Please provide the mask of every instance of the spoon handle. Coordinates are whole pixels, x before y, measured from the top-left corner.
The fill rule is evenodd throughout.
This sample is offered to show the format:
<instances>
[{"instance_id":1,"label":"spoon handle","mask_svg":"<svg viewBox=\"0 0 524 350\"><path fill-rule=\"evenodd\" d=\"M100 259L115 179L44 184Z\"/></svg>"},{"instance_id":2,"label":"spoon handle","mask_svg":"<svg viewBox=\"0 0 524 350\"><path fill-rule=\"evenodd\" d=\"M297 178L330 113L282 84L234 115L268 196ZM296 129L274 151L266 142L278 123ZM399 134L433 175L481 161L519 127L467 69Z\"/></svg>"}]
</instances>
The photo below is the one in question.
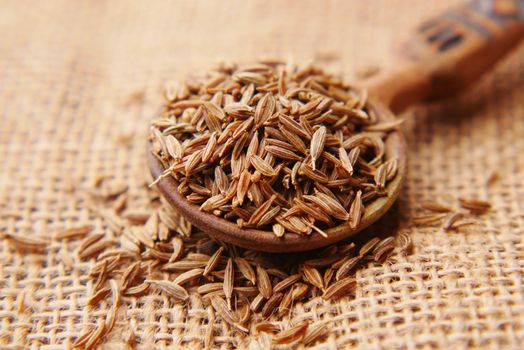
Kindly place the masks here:
<instances>
[{"instance_id":1,"label":"spoon handle","mask_svg":"<svg viewBox=\"0 0 524 350\"><path fill-rule=\"evenodd\" d=\"M374 96L386 103L393 111L398 113L414 103L421 101L429 101L453 96L461 92L494 66L496 62L517 46L524 36L524 0L474 0L460 7L449 10L438 16L428 20L419 25L406 43L402 45L393 69L378 75L364 84Z\"/></svg>"}]
</instances>

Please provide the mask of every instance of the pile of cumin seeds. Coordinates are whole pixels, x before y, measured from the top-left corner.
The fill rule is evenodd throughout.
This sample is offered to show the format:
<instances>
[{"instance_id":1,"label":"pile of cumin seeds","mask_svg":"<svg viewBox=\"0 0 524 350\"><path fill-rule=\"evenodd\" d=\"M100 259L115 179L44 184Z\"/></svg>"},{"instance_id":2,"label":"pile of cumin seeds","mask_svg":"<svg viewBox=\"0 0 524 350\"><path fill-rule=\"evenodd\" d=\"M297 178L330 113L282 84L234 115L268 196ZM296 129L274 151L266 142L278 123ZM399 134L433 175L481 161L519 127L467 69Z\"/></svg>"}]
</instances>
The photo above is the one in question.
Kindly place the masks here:
<instances>
[{"instance_id":1,"label":"pile of cumin seeds","mask_svg":"<svg viewBox=\"0 0 524 350\"><path fill-rule=\"evenodd\" d=\"M172 175L179 184L178 191L202 210L236 223L239 227L254 228L271 231L279 238L286 233L326 235L325 230L348 220L353 229L358 226L367 204L378 196L386 195L385 186L397 173L397 159L384 159L384 142L389 132L401 124L401 120L382 120L368 100L366 91L355 88L313 66L301 68L279 62L260 62L240 66L235 64L221 65L207 77L188 81L166 92L167 102L160 116L151 122L151 138L154 154L164 166L165 172L153 182Z\"/></svg>"},{"instance_id":2,"label":"pile of cumin seeds","mask_svg":"<svg viewBox=\"0 0 524 350\"><path fill-rule=\"evenodd\" d=\"M297 254L268 254L235 247L213 239L190 224L174 210L153 190L148 189L146 185L125 187L118 183L107 187L107 193L115 193L117 189L126 188L116 196L105 196L106 190L95 189L82 192L85 205L104 223L104 228L94 230L86 226L69 228L53 235L53 239L76 241L77 248L70 264L91 260L91 267L87 275L91 285L86 302L89 320L74 345L79 347L102 343L113 330L116 315L121 313L121 308L143 297L161 295L165 297L174 305L183 305L187 312L192 308L190 300L198 300L209 315L214 315L209 320L203 345L209 348L216 342L215 336L222 333L225 325L237 335L238 341L249 341L250 336L259 337L262 331L276 344L313 343L325 335L325 324L309 320L305 323L290 325L286 330L279 326L279 322L294 312L296 306L316 298L331 300L350 295L357 289L356 271L370 263L382 263L394 252L401 255L408 250L411 243L410 237L402 233L395 237L373 238L359 244L346 241L315 251ZM121 333L122 340L131 345L140 342L142 335L130 326ZM97 310L110 310L103 318Z\"/></svg>"}]
</instances>

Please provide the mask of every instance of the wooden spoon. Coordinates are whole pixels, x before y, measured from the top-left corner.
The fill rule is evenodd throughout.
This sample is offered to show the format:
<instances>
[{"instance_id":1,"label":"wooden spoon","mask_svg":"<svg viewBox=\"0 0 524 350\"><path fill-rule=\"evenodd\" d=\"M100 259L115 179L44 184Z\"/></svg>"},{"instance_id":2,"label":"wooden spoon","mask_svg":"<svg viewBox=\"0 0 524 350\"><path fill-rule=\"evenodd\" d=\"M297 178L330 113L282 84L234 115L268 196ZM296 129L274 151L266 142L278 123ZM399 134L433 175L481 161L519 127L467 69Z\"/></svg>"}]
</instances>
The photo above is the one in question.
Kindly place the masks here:
<instances>
[{"instance_id":1,"label":"wooden spoon","mask_svg":"<svg viewBox=\"0 0 524 350\"><path fill-rule=\"evenodd\" d=\"M414 103L456 96L494 66L496 62L517 45L524 36L524 0L477 0L463 6L450 10L439 16L423 22L402 47L393 70L382 73L363 84L371 92L371 108L375 108L381 118L388 119ZM400 131L394 131L389 134L385 143L385 159L398 158L398 174L386 187L387 197L381 197L366 205L366 209L360 224L356 229L352 229L347 222L327 230L327 239L316 233L307 236L288 233L280 239L272 233L253 229L239 228L235 223L200 210L177 191L178 183L170 176L163 179L157 185L162 194L172 206L192 224L217 239L250 249L271 252L293 252L310 250L328 245L348 237L362 230L380 218L392 205L398 196L405 176L406 154L406 146L404 138ZM149 165L153 178L159 177L164 171L163 166L149 149L148 156Z\"/></svg>"}]
</instances>

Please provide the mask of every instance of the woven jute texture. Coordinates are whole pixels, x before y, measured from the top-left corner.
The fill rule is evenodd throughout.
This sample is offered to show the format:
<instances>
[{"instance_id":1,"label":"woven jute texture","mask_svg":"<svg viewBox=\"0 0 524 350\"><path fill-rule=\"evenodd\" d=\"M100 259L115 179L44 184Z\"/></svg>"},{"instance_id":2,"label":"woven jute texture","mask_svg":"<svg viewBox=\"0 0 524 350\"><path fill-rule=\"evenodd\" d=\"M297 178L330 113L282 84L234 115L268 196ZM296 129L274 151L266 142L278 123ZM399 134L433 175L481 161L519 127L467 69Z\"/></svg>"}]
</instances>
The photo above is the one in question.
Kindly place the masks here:
<instances>
[{"instance_id":1,"label":"woven jute texture","mask_svg":"<svg viewBox=\"0 0 524 350\"><path fill-rule=\"evenodd\" d=\"M174 1L16 1L0 3L0 231L22 235L49 237L57 230L91 224L95 233L107 232L106 223L89 211L73 189L90 186L101 175L129 184L129 194L138 203L147 202L145 149L148 121L162 104L161 87L164 81L184 79L190 71L202 72L221 60L249 61L266 54L300 62L316 60L329 69L353 80L358 69L369 65L388 66L392 43L422 18L461 1L385 0L347 1ZM288 318L272 320L284 329L305 319L328 324L329 335L314 345L320 349L350 348L369 349L419 348L468 349L518 349L524 342L524 46L520 48L466 96L442 104L417 108L407 113L404 128L409 145L409 165L406 185L394 209L396 227L412 236L415 251L409 256L394 256L389 264L366 266L357 272L358 287L354 296L330 302L317 299L294 307ZM79 240L53 241L45 254L26 253L3 239L0 244L0 348L69 349L84 328L105 317L110 307L104 302L89 313L84 305L93 285L86 276L93 261L70 263ZM186 307L174 305L160 293L141 298L123 298L114 330L104 340L102 348L122 348L123 335L130 326L136 335L138 348L202 348L209 315L202 303L192 299ZM440 227L413 227L411 219L420 213L420 202L438 198L452 202L457 196L487 198L494 207L472 227L457 233L444 232ZM258 339L243 337L216 319L213 345L218 348L245 347ZM488 186L487 179L496 171L500 178Z\"/></svg>"}]
</instances>

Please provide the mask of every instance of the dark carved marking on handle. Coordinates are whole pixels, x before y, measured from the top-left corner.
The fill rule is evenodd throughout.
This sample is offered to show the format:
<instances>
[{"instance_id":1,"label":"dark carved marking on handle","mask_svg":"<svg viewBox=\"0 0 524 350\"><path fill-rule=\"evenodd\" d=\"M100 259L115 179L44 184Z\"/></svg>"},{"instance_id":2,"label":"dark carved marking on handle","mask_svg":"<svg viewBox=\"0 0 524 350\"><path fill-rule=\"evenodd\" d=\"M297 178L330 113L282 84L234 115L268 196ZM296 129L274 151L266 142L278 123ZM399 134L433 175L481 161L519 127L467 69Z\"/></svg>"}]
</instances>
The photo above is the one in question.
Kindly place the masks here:
<instances>
[{"instance_id":1,"label":"dark carved marking on handle","mask_svg":"<svg viewBox=\"0 0 524 350\"><path fill-rule=\"evenodd\" d=\"M493 36L492 29L493 25L503 27L512 22L520 22L524 25L524 0L478 0L472 2L461 10L449 11L444 13L440 18L431 20L423 23L418 29L425 39L428 44L435 47L437 51L444 52L459 44L464 38L467 33L461 32L459 25L467 28L481 36L487 40L491 40Z\"/></svg>"}]
</instances>

